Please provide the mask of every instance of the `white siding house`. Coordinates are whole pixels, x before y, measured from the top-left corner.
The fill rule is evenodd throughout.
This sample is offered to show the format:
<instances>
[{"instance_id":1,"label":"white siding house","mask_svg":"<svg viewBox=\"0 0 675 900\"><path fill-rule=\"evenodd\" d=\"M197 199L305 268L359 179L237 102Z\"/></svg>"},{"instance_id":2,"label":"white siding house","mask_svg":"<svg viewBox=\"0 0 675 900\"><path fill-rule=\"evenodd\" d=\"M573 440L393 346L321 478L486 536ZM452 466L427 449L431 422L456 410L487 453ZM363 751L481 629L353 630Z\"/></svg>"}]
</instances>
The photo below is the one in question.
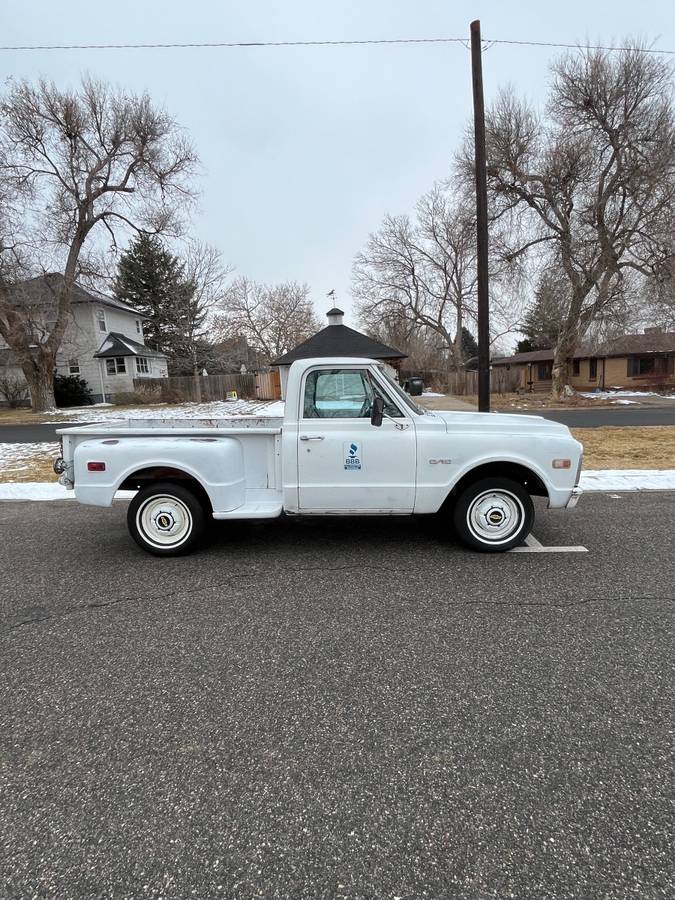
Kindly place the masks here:
<instances>
[{"instance_id":1,"label":"white siding house","mask_svg":"<svg viewBox=\"0 0 675 900\"><path fill-rule=\"evenodd\" d=\"M76 285L72 296L71 318L56 360L58 373L64 375L78 375L86 381L92 392L94 402L110 401L116 393L133 391L133 378L166 377L168 373L166 355L145 346L143 331L143 316L130 305L98 292ZM31 304L44 309L43 318L48 327L55 317L53 303L54 281L61 275L49 275L24 283ZM0 337L0 366L11 357L10 351ZM22 376L21 369L13 365L17 375Z\"/></svg>"}]
</instances>

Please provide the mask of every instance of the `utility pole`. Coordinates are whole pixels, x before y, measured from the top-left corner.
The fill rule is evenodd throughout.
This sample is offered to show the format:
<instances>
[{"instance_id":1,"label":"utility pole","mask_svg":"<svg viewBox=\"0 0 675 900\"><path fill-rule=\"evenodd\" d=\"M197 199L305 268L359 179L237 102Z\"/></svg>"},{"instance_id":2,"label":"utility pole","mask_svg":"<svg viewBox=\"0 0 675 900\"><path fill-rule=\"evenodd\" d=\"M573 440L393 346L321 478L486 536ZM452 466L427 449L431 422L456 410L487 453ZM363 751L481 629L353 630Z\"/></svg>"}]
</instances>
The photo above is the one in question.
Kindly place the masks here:
<instances>
[{"instance_id":1,"label":"utility pole","mask_svg":"<svg viewBox=\"0 0 675 900\"><path fill-rule=\"evenodd\" d=\"M475 144L475 170L477 226L477 277L478 299L478 407L480 412L490 412L490 380L489 359L490 351L489 318L487 181L484 104L482 70L480 20L475 20L470 24Z\"/></svg>"}]
</instances>

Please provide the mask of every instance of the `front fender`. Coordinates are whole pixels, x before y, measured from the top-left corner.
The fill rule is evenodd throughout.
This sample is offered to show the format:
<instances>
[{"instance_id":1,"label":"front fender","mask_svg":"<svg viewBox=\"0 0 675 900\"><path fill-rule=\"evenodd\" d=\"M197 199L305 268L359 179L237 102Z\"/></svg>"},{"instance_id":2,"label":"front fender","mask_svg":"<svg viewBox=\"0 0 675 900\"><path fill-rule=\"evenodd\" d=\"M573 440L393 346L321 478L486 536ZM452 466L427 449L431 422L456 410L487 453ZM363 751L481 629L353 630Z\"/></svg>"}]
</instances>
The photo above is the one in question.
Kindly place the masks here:
<instances>
[{"instance_id":1,"label":"front fender","mask_svg":"<svg viewBox=\"0 0 675 900\"><path fill-rule=\"evenodd\" d=\"M84 441L76 447L74 455L75 497L85 505L110 506L118 489L123 482L141 470L155 467L175 469L194 479L204 488L215 511L231 511L244 504L245 496L245 475L242 445L235 437L207 438L182 436L173 438L140 437L108 438ZM86 465L90 462L102 462L106 466L104 471L91 472Z\"/></svg>"}]
</instances>

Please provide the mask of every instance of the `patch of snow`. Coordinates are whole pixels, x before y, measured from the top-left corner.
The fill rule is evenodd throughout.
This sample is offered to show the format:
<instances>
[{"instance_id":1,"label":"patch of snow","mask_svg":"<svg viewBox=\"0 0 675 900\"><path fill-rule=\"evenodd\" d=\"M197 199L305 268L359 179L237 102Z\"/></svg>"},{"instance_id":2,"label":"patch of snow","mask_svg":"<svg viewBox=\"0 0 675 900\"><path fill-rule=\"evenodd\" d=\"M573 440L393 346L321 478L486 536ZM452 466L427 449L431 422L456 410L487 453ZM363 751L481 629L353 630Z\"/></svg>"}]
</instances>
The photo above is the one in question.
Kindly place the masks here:
<instances>
[{"instance_id":1,"label":"patch of snow","mask_svg":"<svg viewBox=\"0 0 675 900\"><path fill-rule=\"evenodd\" d=\"M0 474L8 470L17 474L29 468L31 464L48 454L55 458L59 451L59 444L55 442L47 443L0 443Z\"/></svg>"},{"instance_id":2,"label":"patch of snow","mask_svg":"<svg viewBox=\"0 0 675 900\"><path fill-rule=\"evenodd\" d=\"M607 391L578 392L579 396L591 399L608 399L620 397L646 397L661 396L655 392L643 391L615 390Z\"/></svg>"},{"instance_id":3,"label":"patch of snow","mask_svg":"<svg viewBox=\"0 0 675 900\"><path fill-rule=\"evenodd\" d=\"M75 492L67 489L56 482L26 482L24 483L0 483L0 500L38 501L75 500ZM134 495L135 491L118 491L114 499L131 499Z\"/></svg>"},{"instance_id":4,"label":"patch of snow","mask_svg":"<svg viewBox=\"0 0 675 900\"><path fill-rule=\"evenodd\" d=\"M584 491L594 492L637 491L660 490L675 490L675 469L657 470L609 469L607 470L584 470L581 475L580 486Z\"/></svg>"},{"instance_id":5,"label":"patch of snow","mask_svg":"<svg viewBox=\"0 0 675 900\"><path fill-rule=\"evenodd\" d=\"M83 423L90 422L110 422L134 419L184 419L188 418L207 419L228 418L237 416L252 417L282 417L284 413L284 401L251 401L247 400L227 401L223 400L203 403L192 402L177 404L155 404L129 408L122 408L111 405L104 407L100 406L74 407L56 410L51 415L64 421ZM53 418L48 424L55 423Z\"/></svg>"},{"instance_id":6,"label":"patch of snow","mask_svg":"<svg viewBox=\"0 0 675 900\"><path fill-rule=\"evenodd\" d=\"M613 405L637 405L637 401L630 400L624 399L613 400Z\"/></svg>"},{"instance_id":7,"label":"patch of snow","mask_svg":"<svg viewBox=\"0 0 675 900\"><path fill-rule=\"evenodd\" d=\"M422 395L422 396L427 397L441 397L445 396L444 394L430 391L424 391Z\"/></svg>"}]
</instances>

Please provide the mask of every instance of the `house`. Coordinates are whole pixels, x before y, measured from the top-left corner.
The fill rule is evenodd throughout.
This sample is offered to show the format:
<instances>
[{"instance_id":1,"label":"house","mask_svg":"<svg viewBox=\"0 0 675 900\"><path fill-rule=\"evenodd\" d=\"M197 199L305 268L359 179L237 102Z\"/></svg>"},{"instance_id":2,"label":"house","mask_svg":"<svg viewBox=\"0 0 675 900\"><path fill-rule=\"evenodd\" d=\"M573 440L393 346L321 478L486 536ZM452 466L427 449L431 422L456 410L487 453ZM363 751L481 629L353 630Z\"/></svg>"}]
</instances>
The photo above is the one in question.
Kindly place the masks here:
<instances>
[{"instance_id":1,"label":"house","mask_svg":"<svg viewBox=\"0 0 675 900\"><path fill-rule=\"evenodd\" d=\"M56 372L62 375L79 375L86 381L92 392L94 402L108 401L117 393L134 391L133 378L167 377L168 372L166 355L148 347L144 343L143 326L144 316L128 304L92 289L87 289L76 283L73 289L70 318L56 361ZM22 303L30 307L31 315L37 324L36 332L42 327L49 331L56 319L54 298L56 286L63 275L53 273L21 283ZM10 367L18 377L23 377L10 349L0 338L0 366Z\"/></svg>"},{"instance_id":2,"label":"house","mask_svg":"<svg viewBox=\"0 0 675 900\"><path fill-rule=\"evenodd\" d=\"M272 362L273 366L279 367L281 378L281 391L284 396L290 366L295 360L319 357L363 357L382 361L398 372L403 359L407 358L407 354L371 338L343 324L344 312L336 307L327 312L328 325L316 334Z\"/></svg>"},{"instance_id":3,"label":"house","mask_svg":"<svg viewBox=\"0 0 675 900\"><path fill-rule=\"evenodd\" d=\"M573 355L570 361L569 382L574 389L582 391L613 389L623 389L651 391L675 387L675 332L666 332L658 328L646 328L642 334L629 334L611 339L598 346L582 345ZM514 387L526 391L550 391L552 386L553 349L514 354L508 357L495 358L491 361L492 369L511 372Z\"/></svg>"}]
</instances>

